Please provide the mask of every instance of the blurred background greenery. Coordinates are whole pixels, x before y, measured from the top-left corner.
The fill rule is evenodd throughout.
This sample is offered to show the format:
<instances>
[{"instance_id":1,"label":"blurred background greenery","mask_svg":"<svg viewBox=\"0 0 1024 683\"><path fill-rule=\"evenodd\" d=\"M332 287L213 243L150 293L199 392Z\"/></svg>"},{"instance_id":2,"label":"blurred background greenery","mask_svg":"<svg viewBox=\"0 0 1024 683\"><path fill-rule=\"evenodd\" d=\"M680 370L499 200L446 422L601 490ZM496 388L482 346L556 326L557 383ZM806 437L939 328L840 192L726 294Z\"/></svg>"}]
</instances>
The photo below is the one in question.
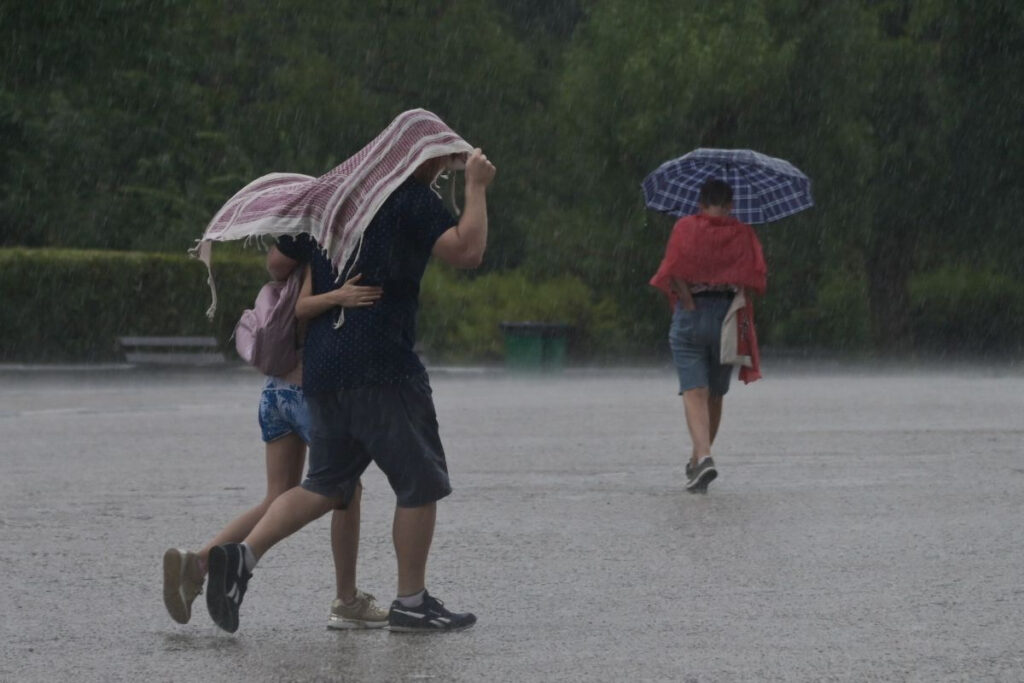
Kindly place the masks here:
<instances>
[{"instance_id":1,"label":"blurred background greenery","mask_svg":"<svg viewBox=\"0 0 1024 683\"><path fill-rule=\"evenodd\" d=\"M530 319L574 324L573 357L583 359L664 357L668 307L646 283L658 264L673 219L644 210L639 184L659 163L698 147L742 147L789 159L812 178L816 208L759 230L769 263L769 292L758 304L759 335L765 348L884 353L1020 353L1024 322L1024 233L1018 226L1024 203L1024 5L1018 2L935 0L477 0L294 0L253 3L234 0L59 0L0 5L0 359L107 358L113 334L210 333L203 268L183 255L221 204L249 180L274 170L320 175L359 149L403 109L429 108L492 158L500 171L490 196L491 241L483 270L469 275L432 266L423 288L422 337L428 353L451 361L500 357L500 320ZM215 332L222 340L263 279L257 251L215 249L227 299Z\"/></svg>"}]
</instances>

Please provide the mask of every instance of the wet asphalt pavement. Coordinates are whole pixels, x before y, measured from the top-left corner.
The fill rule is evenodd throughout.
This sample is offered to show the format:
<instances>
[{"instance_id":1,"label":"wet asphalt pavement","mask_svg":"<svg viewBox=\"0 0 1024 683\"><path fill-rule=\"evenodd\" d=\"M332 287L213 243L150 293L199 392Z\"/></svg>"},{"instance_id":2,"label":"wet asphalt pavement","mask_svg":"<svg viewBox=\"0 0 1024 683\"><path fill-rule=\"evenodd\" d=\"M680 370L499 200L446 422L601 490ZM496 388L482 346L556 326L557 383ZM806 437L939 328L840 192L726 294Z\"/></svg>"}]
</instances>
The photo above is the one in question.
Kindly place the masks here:
<instances>
[{"instance_id":1,"label":"wet asphalt pavement","mask_svg":"<svg viewBox=\"0 0 1024 683\"><path fill-rule=\"evenodd\" d=\"M541 378L436 368L432 383L455 492L441 504L429 569L429 589L454 609L475 611L480 623L466 632L438 635L330 631L324 626L333 591L328 518L320 519L270 551L254 573L235 636L213 627L201 596L188 626L172 623L161 601L161 555L169 545L197 548L230 517L262 498L265 478L255 409L262 379L248 368L155 372L132 369L0 370L0 681L1018 681L1024 678L1024 368L1019 365L915 368L861 365L812 366L791 362L765 365L766 379L746 387L734 381L714 454L721 474L706 497L683 491L683 466L689 443L671 368L566 372ZM389 531L394 498L381 472L371 467L365 485L359 586L389 603L396 578Z\"/></svg>"}]
</instances>

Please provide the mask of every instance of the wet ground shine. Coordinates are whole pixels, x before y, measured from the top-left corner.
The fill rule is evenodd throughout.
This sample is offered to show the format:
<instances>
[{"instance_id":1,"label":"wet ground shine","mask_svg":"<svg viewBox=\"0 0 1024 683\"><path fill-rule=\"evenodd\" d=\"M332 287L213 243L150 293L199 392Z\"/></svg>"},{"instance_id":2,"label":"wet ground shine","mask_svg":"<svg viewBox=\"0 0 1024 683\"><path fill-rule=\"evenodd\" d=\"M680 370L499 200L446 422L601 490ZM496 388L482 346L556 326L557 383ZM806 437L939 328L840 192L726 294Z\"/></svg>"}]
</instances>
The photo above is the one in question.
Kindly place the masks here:
<instances>
[{"instance_id":1,"label":"wet ground shine","mask_svg":"<svg viewBox=\"0 0 1024 683\"><path fill-rule=\"evenodd\" d=\"M684 493L682 468L688 440L671 369L576 371L541 378L436 369L432 383L455 492L441 504L429 570L431 590L455 609L475 611L480 623L466 632L432 637L325 629L333 587L326 517L269 552L250 582L237 635L213 627L200 597L190 625L176 625L165 614L160 594L161 554L170 545L197 548L230 517L262 497L265 479L255 409L262 378L242 367L201 373L108 369L48 371L0 370L0 614L0 680L7 681L403 681L1024 681L1024 514L1024 371L1013 366L926 369L788 365L766 366L766 379L750 386L732 385L715 454L721 474L706 497ZM389 602L395 581L390 526L393 498L385 478L374 468L366 474L359 585Z\"/></svg>"}]
</instances>

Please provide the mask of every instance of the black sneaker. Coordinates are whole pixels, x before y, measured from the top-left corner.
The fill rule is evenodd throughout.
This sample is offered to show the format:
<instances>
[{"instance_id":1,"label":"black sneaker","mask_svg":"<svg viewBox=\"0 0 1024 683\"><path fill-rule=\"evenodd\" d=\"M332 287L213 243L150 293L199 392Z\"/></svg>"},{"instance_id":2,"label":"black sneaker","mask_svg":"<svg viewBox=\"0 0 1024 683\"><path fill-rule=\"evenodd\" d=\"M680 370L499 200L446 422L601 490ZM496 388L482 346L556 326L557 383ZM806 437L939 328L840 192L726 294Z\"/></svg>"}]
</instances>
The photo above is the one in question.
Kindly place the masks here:
<instances>
[{"instance_id":1,"label":"black sneaker","mask_svg":"<svg viewBox=\"0 0 1024 683\"><path fill-rule=\"evenodd\" d=\"M686 489L691 492L696 493L706 493L708 484L717 477L717 472L712 458L709 456L700 461L695 467L687 466L688 480L686 484Z\"/></svg>"},{"instance_id":2,"label":"black sneaker","mask_svg":"<svg viewBox=\"0 0 1024 683\"><path fill-rule=\"evenodd\" d=\"M241 544L225 544L212 548L208 557L207 605L210 616L219 627L231 634L238 630L238 610L244 596L251 573L245 570L244 551Z\"/></svg>"},{"instance_id":3,"label":"black sneaker","mask_svg":"<svg viewBox=\"0 0 1024 683\"><path fill-rule=\"evenodd\" d=\"M443 602L431 596L424 590L424 599L422 604L416 607L405 607L396 599L391 605L388 617L389 629L396 632L416 632L453 631L468 628L476 623L476 617L471 613L453 613L445 608Z\"/></svg>"}]
</instances>

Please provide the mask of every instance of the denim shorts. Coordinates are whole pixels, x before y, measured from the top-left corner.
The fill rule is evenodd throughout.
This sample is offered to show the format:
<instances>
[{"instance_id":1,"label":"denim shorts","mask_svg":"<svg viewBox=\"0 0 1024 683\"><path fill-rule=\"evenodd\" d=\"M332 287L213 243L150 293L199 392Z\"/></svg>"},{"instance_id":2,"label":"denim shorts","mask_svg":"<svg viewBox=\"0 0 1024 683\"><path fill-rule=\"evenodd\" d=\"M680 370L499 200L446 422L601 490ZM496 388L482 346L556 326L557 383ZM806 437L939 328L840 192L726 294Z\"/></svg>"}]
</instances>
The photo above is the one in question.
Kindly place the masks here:
<instances>
[{"instance_id":1,"label":"denim shorts","mask_svg":"<svg viewBox=\"0 0 1024 683\"><path fill-rule=\"evenodd\" d=\"M428 378L424 372L398 384L368 386L307 395L312 425L307 478L302 483L303 488L331 498L340 498L343 505L348 503L361 474L374 461L387 477L400 507L418 507L438 500L452 493Z\"/></svg>"},{"instance_id":2,"label":"denim shorts","mask_svg":"<svg viewBox=\"0 0 1024 683\"><path fill-rule=\"evenodd\" d=\"M694 296L696 309L688 312L679 303L674 310L669 335L669 344L678 376L680 394L691 389L707 387L712 396L723 396L728 392L733 366L720 363L721 332L722 324L731 302L729 297Z\"/></svg>"},{"instance_id":3,"label":"denim shorts","mask_svg":"<svg viewBox=\"0 0 1024 683\"><path fill-rule=\"evenodd\" d=\"M294 432L306 443L310 443L310 416L308 407L301 387L287 383L277 378L268 377L261 395L258 417L263 441L268 443Z\"/></svg>"}]
</instances>

